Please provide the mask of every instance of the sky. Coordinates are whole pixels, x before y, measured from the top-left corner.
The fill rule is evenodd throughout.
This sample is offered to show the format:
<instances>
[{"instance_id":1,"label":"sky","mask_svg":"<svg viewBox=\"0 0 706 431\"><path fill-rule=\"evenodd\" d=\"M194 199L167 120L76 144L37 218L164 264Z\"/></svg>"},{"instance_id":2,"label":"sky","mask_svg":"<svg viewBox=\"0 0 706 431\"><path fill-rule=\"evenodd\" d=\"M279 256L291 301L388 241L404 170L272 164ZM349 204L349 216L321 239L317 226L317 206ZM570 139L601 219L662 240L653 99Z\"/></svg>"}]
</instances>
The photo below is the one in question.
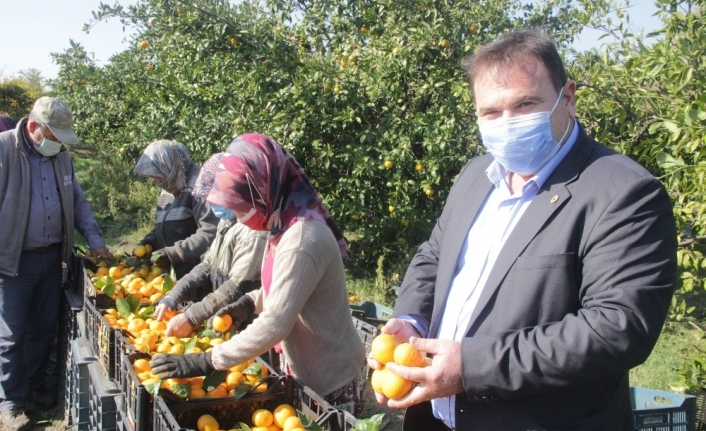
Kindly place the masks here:
<instances>
[{"instance_id":1,"label":"sky","mask_svg":"<svg viewBox=\"0 0 706 431\"><path fill-rule=\"evenodd\" d=\"M88 53L93 53L98 65L105 65L111 56L127 48L129 34L122 31L122 26L117 19L98 23L87 35L81 28L92 18L91 12L97 10L101 0L0 0L2 4L3 19L0 31L0 78L16 75L19 71L33 68L39 70L44 78L55 78L59 67L52 63L51 52L62 52L70 46L69 41L71 39L82 44ZM631 22L641 24L646 33L659 27L658 19L651 16L656 9L652 0L632 0L636 5L629 10ZM605 42L596 42L598 33L586 30L574 45L580 51ZM134 4L137 0L118 0L124 6ZM115 0L103 0L104 3L113 4Z\"/></svg>"}]
</instances>

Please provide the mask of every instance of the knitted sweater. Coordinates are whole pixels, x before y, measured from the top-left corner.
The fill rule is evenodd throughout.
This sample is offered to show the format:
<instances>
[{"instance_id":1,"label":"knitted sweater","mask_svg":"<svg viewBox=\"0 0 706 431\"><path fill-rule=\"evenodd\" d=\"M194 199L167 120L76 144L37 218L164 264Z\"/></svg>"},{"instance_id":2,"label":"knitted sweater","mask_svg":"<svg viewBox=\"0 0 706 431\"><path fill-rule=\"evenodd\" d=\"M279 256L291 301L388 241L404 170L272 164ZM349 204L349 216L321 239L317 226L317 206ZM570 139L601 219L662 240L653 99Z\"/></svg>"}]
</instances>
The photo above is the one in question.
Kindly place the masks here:
<instances>
[{"instance_id":1,"label":"knitted sweater","mask_svg":"<svg viewBox=\"0 0 706 431\"><path fill-rule=\"evenodd\" d=\"M294 374L317 393L326 395L344 386L356 376L363 366L365 353L363 344L354 327L349 308L343 264L337 242L327 225L320 221L306 221L297 223L286 231L281 238L276 251L271 288L267 297L262 288L247 294L254 300L258 317L248 327L228 341L213 348L212 361L215 368L223 370L263 353L281 341L284 355Z\"/></svg>"}]
</instances>

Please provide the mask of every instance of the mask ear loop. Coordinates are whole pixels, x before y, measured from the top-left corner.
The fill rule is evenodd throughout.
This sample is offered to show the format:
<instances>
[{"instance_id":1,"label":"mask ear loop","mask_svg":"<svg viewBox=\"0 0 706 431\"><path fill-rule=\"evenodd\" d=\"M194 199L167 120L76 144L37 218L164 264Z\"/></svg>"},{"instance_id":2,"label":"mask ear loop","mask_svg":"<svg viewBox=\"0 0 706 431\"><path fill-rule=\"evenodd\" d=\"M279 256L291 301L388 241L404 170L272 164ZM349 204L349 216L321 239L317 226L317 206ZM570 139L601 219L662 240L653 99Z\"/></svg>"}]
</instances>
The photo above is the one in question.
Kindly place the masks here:
<instances>
[{"instance_id":1,"label":"mask ear loop","mask_svg":"<svg viewBox=\"0 0 706 431\"><path fill-rule=\"evenodd\" d=\"M255 188L254 182L251 178L249 174L249 173L246 172L246 178L248 182L249 190L251 195L251 199L253 203L253 210L255 210L255 201L254 196L252 192L253 188L254 188L259 197L266 207L266 203L265 200L262 196L257 188L256 186Z\"/></svg>"},{"instance_id":2,"label":"mask ear loop","mask_svg":"<svg viewBox=\"0 0 706 431\"><path fill-rule=\"evenodd\" d=\"M564 88L563 86L560 91L559 95L549 115L551 118L551 116L558 105L562 97ZM568 124L567 122L567 127L565 131L560 139L557 143L561 145L570 129L571 124L571 120L570 118Z\"/></svg>"}]
</instances>

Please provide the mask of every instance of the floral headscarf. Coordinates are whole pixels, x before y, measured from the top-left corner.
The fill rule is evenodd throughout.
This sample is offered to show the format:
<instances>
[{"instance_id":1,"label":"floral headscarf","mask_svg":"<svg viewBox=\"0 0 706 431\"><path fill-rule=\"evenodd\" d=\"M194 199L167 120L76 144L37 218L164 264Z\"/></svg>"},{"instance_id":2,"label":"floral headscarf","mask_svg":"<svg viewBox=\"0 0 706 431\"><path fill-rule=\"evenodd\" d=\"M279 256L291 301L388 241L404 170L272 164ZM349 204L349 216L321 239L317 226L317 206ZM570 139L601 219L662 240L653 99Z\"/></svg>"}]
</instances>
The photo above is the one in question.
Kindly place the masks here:
<instances>
[{"instance_id":1,"label":"floral headscarf","mask_svg":"<svg viewBox=\"0 0 706 431\"><path fill-rule=\"evenodd\" d=\"M163 180L158 186L169 192L176 195L186 188L188 179L187 172L192 163L188 149L182 144L176 141L164 140L160 140L151 143L145 150L143 154L138 161L134 170L136 174L146 177L155 177Z\"/></svg>"},{"instance_id":2,"label":"floral headscarf","mask_svg":"<svg viewBox=\"0 0 706 431\"><path fill-rule=\"evenodd\" d=\"M272 138L259 134L245 134L234 139L221 159L221 163L212 189L208 197L209 202L247 214L254 208L257 213L266 220L265 226L269 226L268 243L276 245L284 232L298 221L305 220L320 220L325 222L337 240L343 261L347 259L348 247L343 236L297 161L278 143Z\"/></svg>"},{"instance_id":3,"label":"floral headscarf","mask_svg":"<svg viewBox=\"0 0 706 431\"><path fill-rule=\"evenodd\" d=\"M202 200L206 199L214 183L218 167L221 163L221 159L224 153L216 153L209 158L202 166L191 193L196 198Z\"/></svg>"}]
</instances>

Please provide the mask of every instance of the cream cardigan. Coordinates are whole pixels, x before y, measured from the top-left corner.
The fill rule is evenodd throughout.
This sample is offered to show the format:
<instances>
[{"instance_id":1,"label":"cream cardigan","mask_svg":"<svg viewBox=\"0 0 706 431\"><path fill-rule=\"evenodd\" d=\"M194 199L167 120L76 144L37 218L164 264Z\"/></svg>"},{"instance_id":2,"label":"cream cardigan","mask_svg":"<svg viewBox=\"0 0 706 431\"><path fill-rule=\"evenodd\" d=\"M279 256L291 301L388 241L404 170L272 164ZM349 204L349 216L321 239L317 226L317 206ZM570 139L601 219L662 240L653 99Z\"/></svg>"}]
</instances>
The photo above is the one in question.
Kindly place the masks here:
<instances>
[{"instance_id":1,"label":"cream cardigan","mask_svg":"<svg viewBox=\"0 0 706 431\"><path fill-rule=\"evenodd\" d=\"M254 302L258 316L251 325L227 342L213 348L212 361L215 368L223 370L263 353L281 341L284 355L294 374L308 386L321 395L326 395L344 386L356 376L364 365L365 355L364 346L353 325L350 312L343 265L337 242L327 225L320 221L306 221L297 223L284 233L277 247L270 293L265 297L263 288L249 293Z\"/></svg>"}]
</instances>

